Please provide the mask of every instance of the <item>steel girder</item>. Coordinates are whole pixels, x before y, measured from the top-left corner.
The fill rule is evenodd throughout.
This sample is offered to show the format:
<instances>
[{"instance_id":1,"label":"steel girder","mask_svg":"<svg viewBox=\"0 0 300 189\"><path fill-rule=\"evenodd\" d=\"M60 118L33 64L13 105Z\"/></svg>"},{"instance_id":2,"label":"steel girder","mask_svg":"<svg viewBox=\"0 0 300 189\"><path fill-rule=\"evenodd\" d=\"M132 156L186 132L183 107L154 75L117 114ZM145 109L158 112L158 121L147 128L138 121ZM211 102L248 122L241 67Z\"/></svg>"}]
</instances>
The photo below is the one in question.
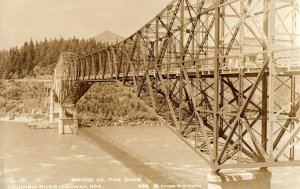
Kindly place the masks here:
<instances>
[{"instance_id":1,"label":"steel girder","mask_svg":"<svg viewBox=\"0 0 300 189\"><path fill-rule=\"evenodd\" d=\"M73 94L75 104L84 93L76 92L78 83L90 83L98 81L111 81L118 80L131 89L142 102L161 120L172 128L215 170L235 167L234 168L299 165L295 148L297 142L300 129L298 122L300 95L296 90L297 76L300 72L300 60L299 53L300 49L296 44L297 39L296 24L297 1L255 0L174 0L154 18L135 33L123 41L100 50L81 57L68 53L62 54L60 60L55 69L54 82L55 90L61 102L65 102ZM89 86L85 87L83 91L87 90Z\"/></svg>"}]
</instances>

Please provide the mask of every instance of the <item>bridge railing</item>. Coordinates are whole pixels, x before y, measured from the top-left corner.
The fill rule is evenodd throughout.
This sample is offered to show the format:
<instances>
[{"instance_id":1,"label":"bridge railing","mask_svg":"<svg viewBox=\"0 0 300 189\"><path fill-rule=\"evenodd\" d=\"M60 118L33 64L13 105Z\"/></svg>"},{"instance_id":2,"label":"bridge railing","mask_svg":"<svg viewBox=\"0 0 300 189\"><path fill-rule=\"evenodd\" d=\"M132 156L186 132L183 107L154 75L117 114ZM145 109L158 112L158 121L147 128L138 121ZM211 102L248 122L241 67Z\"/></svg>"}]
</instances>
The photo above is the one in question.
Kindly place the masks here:
<instances>
[{"instance_id":1,"label":"bridge railing","mask_svg":"<svg viewBox=\"0 0 300 189\"><path fill-rule=\"evenodd\" d=\"M54 70L53 85L60 100L66 97L76 81L91 80L97 80L114 79L125 80L126 78L139 77L143 77L146 73L150 76L156 77L157 72L159 69L162 75L171 75L180 76L182 72L178 59L168 63L165 59L160 66L152 66L150 59L143 60L148 64L137 62L133 62L133 60L120 60L114 54L113 49L120 48L116 45L84 57L80 57L73 53L62 53ZM266 52L253 53L248 53L242 57L238 55L219 56L221 64L219 68L221 73L238 73L241 68L247 72L255 72L263 66L263 57L266 56ZM273 51L275 68L287 71L300 71L300 57L296 56L300 53L300 48L288 48L285 50ZM185 68L189 74L213 74L215 57L207 57L207 58L195 60L190 59L183 62Z\"/></svg>"}]
</instances>

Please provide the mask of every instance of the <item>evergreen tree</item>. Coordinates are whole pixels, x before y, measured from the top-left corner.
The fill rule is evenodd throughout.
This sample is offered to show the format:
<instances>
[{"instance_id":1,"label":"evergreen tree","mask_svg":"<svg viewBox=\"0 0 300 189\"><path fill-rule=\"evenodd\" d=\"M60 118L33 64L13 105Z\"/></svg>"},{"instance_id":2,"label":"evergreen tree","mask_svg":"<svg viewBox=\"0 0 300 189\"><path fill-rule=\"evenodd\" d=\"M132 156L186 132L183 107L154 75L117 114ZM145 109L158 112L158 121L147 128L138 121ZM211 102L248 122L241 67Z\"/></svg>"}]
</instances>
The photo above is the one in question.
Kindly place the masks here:
<instances>
[{"instance_id":1,"label":"evergreen tree","mask_svg":"<svg viewBox=\"0 0 300 189\"><path fill-rule=\"evenodd\" d=\"M86 40L84 39L79 39L74 37L74 38L66 40L62 38L58 39L50 39L50 40L46 38L42 41L37 41L33 42L32 39L28 42L25 42L23 46L19 49L16 47L12 48L8 51L0 51L0 77L5 79L16 78L23 78L27 76L37 75L44 74L52 74L54 68L57 62L59 57L62 52L72 52L76 53L81 56L87 53L93 52L99 50L104 47L105 43L97 42L93 39Z\"/></svg>"}]
</instances>

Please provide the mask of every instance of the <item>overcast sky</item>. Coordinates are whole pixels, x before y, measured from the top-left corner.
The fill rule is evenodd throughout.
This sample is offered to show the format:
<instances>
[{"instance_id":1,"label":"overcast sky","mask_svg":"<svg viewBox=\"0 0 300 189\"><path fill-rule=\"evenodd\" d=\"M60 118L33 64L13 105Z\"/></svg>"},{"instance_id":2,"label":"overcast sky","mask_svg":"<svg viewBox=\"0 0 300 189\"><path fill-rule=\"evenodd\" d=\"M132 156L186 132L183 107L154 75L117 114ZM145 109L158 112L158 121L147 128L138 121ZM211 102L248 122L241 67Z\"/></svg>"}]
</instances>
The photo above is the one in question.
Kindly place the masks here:
<instances>
[{"instance_id":1,"label":"overcast sky","mask_svg":"<svg viewBox=\"0 0 300 189\"><path fill-rule=\"evenodd\" d=\"M62 37L67 38L75 36L81 38L87 38L92 37L106 30L112 31L124 37L129 36L151 19L168 4L172 0L0 0L0 49L7 48L14 46L19 46L31 38L34 40L43 40L46 36L47 38Z\"/></svg>"}]
</instances>

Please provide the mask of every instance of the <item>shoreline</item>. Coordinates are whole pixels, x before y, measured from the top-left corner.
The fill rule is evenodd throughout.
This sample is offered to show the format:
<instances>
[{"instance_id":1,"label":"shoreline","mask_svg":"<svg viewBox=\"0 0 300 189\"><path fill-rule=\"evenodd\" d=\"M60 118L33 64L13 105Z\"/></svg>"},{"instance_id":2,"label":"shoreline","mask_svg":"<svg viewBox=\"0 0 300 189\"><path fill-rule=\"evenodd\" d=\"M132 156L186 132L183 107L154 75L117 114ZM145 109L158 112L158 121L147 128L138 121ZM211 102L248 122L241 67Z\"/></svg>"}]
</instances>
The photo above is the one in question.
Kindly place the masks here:
<instances>
[{"instance_id":1,"label":"shoreline","mask_svg":"<svg viewBox=\"0 0 300 189\"><path fill-rule=\"evenodd\" d=\"M9 116L4 116L6 117L0 117L0 121L10 122L25 123L30 123L38 121L34 119L33 118L25 117L15 117L15 118L11 120L10 121Z\"/></svg>"},{"instance_id":2,"label":"shoreline","mask_svg":"<svg viewBox=\"0 0 300 189\"><path fill-rule=\"evenodd\" d=\"M19 123L17 124L22 124L22 125L31 129L55 129L56 127L48 123L48 121L44 120L35 119L28 117L15 117L15 119L11 120L9 120L9 117L1 117L0 120L0 122L4 122L8 124Z\"/></svg>"}]
</instances>

